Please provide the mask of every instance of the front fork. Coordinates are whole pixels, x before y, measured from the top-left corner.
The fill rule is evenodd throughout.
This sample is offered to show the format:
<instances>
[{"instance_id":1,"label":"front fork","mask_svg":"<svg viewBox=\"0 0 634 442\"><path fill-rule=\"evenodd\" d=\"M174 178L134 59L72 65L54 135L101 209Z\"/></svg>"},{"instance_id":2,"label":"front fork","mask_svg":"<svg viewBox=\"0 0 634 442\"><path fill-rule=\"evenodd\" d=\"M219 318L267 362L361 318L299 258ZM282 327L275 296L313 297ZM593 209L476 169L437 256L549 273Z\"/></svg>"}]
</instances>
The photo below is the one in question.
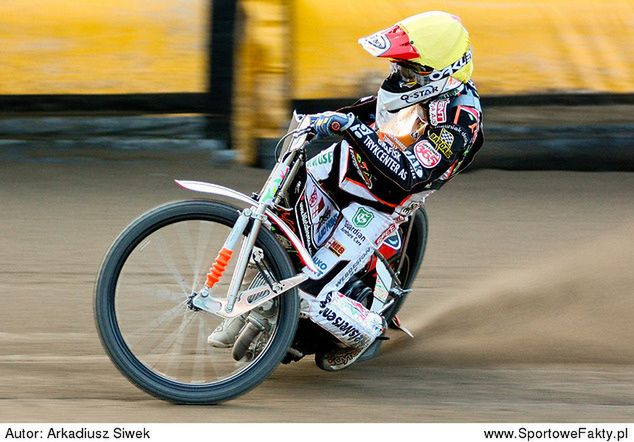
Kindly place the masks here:
<instances>
[{"instance_id":1,"label":"front fork","mask_svg":"<svg viewBox=\"0 0 634 442\"><path fill-rule=\"evenodd\" d=\"M265 212L270 204L278 204L301 166L300 161L295 161L289 171L289 164L294 158L288 158L283 162L279 162L271 175L262 189L261 198L258 205L243 210L222 247L207 276L207 281L200 293L191 293L188 303L190 308L204 310L210 313L227 318L239 316L274 298L280 294L304 282L309 277L302 273L293 277L278 282L274 282L267 287L258 287L239 292L259 233L266 216ZM232 256L248 225L250 220L253 220L249 233L240 250L227 294L226 299L218 298L211 295L211 289L221 279Z\"/></svg>"},{"instance_id":2,"label":"front fork","mask_svg":"<svg viewBox=\"0 0 634 442\"><path fill-rule=\"evenodd\" d=\"M249 209L245 209L240 216L239 221L241 224L244 219L244 226L238 234L240 237L251 216L253 219L253 224L246 240L242 245L236 266L229 288L227 296L227 303L225 308L226 312L230 314L233 310L237 299L242 282L244 278L251 255L264 218L264 211L267 205L260 203L254 213Z\"/></svg>"}]
</instances>

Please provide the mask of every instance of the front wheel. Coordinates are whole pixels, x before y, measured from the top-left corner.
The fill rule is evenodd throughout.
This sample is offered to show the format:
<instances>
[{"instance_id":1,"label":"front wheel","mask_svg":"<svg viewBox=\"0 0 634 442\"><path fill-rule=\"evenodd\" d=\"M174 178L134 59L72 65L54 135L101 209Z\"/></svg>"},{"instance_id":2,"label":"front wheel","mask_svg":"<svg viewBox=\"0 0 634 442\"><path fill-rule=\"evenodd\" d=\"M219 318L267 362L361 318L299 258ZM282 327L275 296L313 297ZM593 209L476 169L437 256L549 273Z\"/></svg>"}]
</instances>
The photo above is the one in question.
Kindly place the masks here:
<instances>
[{"instance_id":1,"label":"front wheel","mask_svg":"<svg viewBox=\"0 0 634 442\"><path fill-rule=\"evenodd\" d=\"M269 375L284 357L295 335L299 312L299 302L296 290L292 289L252 312L265 319L267 326L252 341L243 358L236 362L230 348L214 348L207 344L207 336L221 322L220 318L203 311L191 311L187 305L188 295L202 287L206 273L239 216L238 210L224 203L205 201L182 201L161 206L139 217L119 236L106 255L97 280L94 307L97 327L103 346L116 367L135 385L158 398L178 403L197 404L214 404L234 398L255 387ZM277 280L293 277L295 272L287 254L270 232L262 227L255 245L262 249L266 266ZM243 289L266 284L266 279L255 266L250 265L243 281ZM215 294L226 293L233 271L234 257L220 282L212 289Z\"/></svg>"}]
</instances>

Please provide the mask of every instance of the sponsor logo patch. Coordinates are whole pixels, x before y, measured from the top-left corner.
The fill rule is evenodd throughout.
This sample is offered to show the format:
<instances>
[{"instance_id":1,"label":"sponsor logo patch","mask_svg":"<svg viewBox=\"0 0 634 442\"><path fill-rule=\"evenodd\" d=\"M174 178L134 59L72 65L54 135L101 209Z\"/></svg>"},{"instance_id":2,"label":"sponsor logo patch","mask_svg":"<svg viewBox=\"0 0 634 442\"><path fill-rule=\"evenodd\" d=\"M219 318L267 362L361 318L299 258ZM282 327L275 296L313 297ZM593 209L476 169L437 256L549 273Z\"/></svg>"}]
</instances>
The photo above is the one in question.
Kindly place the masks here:
<instances>
[{"instance_id":1,"label":"sponsor logo patch","mask_svg":"<svg viewBox=\"0 0 634 442\"><path fill-rule=\"evenodd\" d=\"M447 106L450 100L448 99L443 99L434 101L429 104L429 111L430 123L434 126L447 121Z\"/></svg>"},{"instance_id":2,"label":"sponsor logo patch","mask_svg":"<svg viewBox=\"0 0 634 442\"><path fill-rule=\"evenodd\" d=\"M414 146L414 152L416 156L420 163L426 168L432 168L436 166L441 161L441 156L438 152L427 140L423 140L418 143Z\"/></svg>"},{"instance_id":3,"label":"sponsor logo patch","mask_svg":"<svg viewBox=\"0 0 634 442\"><path fill-rule=\"evenodd\" d=\"M321 276L323 273L327 268L328 267L326 263L321 260L321 259L317 257L313 257L313 262L319 269L318 275Z\"/></svg>"},{"instance_id":4,"label":"sponsor logo patch","mask_svg":"<svg viewBox=\"0 0 634 442\"><path fill-rule=\"evenodd\" d=\"M345 251L345 247L340 243L333 239L328 243L328 246L329 250L337 256L339 257L342 256Z\"/></svg>"},{"instance_id":5,"label":"sponsor logo patch","mask_svg":"<svg viewBox=\"0 0 634 442\"><path fill-rule=\"evenodd\" d=\"M323 301L320 301L318 314L331 324L336 329L338 329L337 333L337 337L350 343L362 344L366 339L359 329L339 315L338 312L329 307L333 300L332 295L329 293Z\"/></svg>"},{"instance_id":6,"label":"sponsor logo patch","mask_svg":"<svg viewBox=\"0 0 634 442\"><path fill-rule=\"evenodd\" d=\"M396 152L396 150L387 146L382 146L375 142L370 136L363 138L363 143L378 160L393 172L399 176L402 180L406 179L407 175L393 155L392 152Z\"/></svg>"},{"instance_id":7,"label":"sponsor logo patch","mask_svg":"<svg viewBox=\"0 0 634 442\"><path fill-rule=\"evenodd\" d=\"M443 127L439 133L432 133L429 135L429 139L434 145L436 149L440 152L448 159L453 153L451 149L454 141L454 135Z\"/></svg>"},{"instance_id":8,"label":"sponsor logo patch","mask_svg":"<svg viewBox=\"0 0 634 442\"><path fill-rule=\"evenodd\" d=\"M409 104L415 103L426 97L439 92L438 86L432 85L428 85L415 91L408 94L405 94L400 97L402 101L404 101Z\"/></svg>"},{"instance_id":9,"label":"sponsor logo patch","mask_svg":"<svg viewBox=\"0 0 634 442\"><path fill-rule=\"evenodd\" d=\"M311 220L314 224L315 219L320 215L318 214L324 213L324 208L326 207L326 203L324 198L318 198L315 202L315 204L311 205ZM312 200L312 195L311 197L311 202ZM310 200L309 203L310 205Z\"/></svg>"},{"instance_id":10,"label":"sponsor logo patch","mask_svg":"<svg viewBox=\"0 0 634 442\"><path fill-rule=\"evenodd\" d=\"M302 238L304 244L312 255L316 251L313 245L311 224L305 200L300 199L296 206L296 213L298 224L300 227L300 235Z\"/></svg>"},{"instance_id":11,"label":"sponsor logo patch","mask_svg":"<svg viewBox=\"0 0 634 442\"><path fill-rule=\"evenodd\" d=\"M419 178L423 178L423 168L420 162L416 157L414 153L413 154L410 150L406 150L402 152L408 161L410 168L411 172Z\"/></svg>"},{"instance_id":12,"label":"sponsor logo patch","mask_svg":"<svg viewBox=\"0 0 634 442\"><path fill-rule=\"evenodd\" d=\"M471 61L472 57L471 49L469 50L458 60L449 66L441 70L434 71L428 75L429 80L433 81L437 81L449 76L453 74L462 68Z\"/></svg>"},{"instance_id":13,"label":"sponsor logo patch","mask_svg":"<svg viewBox=\"0 0 634 442\"><path fill-rule=\"evenodd\" d=\"M299 200L295 207L298 220L302 228L302 236L307 241L311 241L311 243L305 243L311 252L317 247L321 247L327 240L336 225L339 218L339 213L334 203L322 189L309 177L304 190L305 196Z\"/></svg>"},{"instance_id":14,"label":"sponsor logo patch","mask_svg":"<svg viewBox=\"0 0 634 442\"><path fill-rule=\"evenodd\" d=\"M463 141L463 144L468 145L472 137L471 136L464 127L456 124L444 124L443 127L450 129L453 131L458 133L461 137Z\"/></svg>"},{"instance_id":15,"label":"sponsor logo patch","mask_svg":"<svg viewBox=\"0 0 634 442\"><path fill-rule=\"evenodd\" d=\"M314 189L310 197L309 202L310 207L314 207L317 203L318 199L318 193L316 189Z\"/></svg>"},{"instance_id":16,"label":"sponsor logo patch","mask_svg":"<svg viewBox=\"0 0 634 442\"><path fill-rule=\"evenodd\" d=\"M358 124L353 126L351 128L356 138L362 139L365 135L370 135L373 131L372 129L363 124Z\"/></svg>"},{"instance_id":17,"label":"sponsor logo patch","mask_svg":"<svg viewBox=\"0 0 634 442\"><path fill-rule=\"evenodd\" d=\"M348 220L344 218L344 224L341 230L343 234L353 241L357 245L363 245L366 240L365 235L359 229L352 225Z\"/></svg>"},{"instance_id":18,"label":"sponsor logo patch","mask_svg":"<svg viewBox=\"0 0 634 442\"><path fill-rule=\"evenodd\" d=\"M381 55L387 51L391 46L391 42L381 31L368 37L361 39L360 42L365 49L370 53L375 56Z\"/></svg>"},{"instance_id":19,"label":"sponsor logo patch","mask_svg":"<svg viewBox=\"0 0 634 442\"><path fill-rule=\"evenodd\" d=\"M360 350L354 349L341 353L337 353L329 354L327 361L330 366L334 367L345 366L350 362L359 354Z\"/></svg>"},{"instance_id":20,"label":"sponsor logo patch","mask_svg":"<svg viewBox=\"0 0 634 442\"><path fill-rule=\"evenodd\" d=\"M327 151L319 154L307 162L306 166L310 168L321 165L327 165L333 163L333 153L331 149Z\"/></svg>"},{"instance_id":21,"label":"sponsor logo patch","mask_svg":"<svg viewBox=\"0 0 634 442\"><path fill-rule=\"evenodd\" d=\"M360 206L353 217L352 222L356 227L363 228L367 227L374 218L374 214Z\"/></svg>"},{"instance_id":22,"label":"sponsor logo patch","mask_svg":"<svg viewBox=\"0 0 634 442\"><path fill-rule=\"evenodd\" d=\"M320 247L332 232L339 218L339 214L334 210L330 210L324 214L321 219L314 234L314 239L317 246Z\"/></svg>"},{"instance_id":23,"label":"sponsor logo patch","mask_svg":"<svg viewBox=\"0 0 634 442\"><path fill-rule=\"evenodd\" d=\"M354 166L358 173L361 177L368 189L372 189L373 185L373 176L369 172L367 165L363 160L360 155L352 150L350 150L350 155Z\"/></svg>"},{"instance_id":24,"label":"sponsor logo patch","mask_svg":"<svg viewBox=\"0 0 634 442\"><path fill-rule=\"evenodd\" d=\"M384 242L384 244L390 247L395 250L399 250L401 246L401 240L400 236L398 232L393 235L387 238Z\"/></svg>"},{"instance_id":25,"label":"sponsor logo patch","mask_svg":"<svg viewBox=\"0 0 634 442\"><path fill-rule=\"evenodd\" d=\"M378 144L372 137L371 134L376 134L373 130L362 124L357 124L351 128L353 133L365 146L369 152L371 154L379 161L398 176L401 180L405 180L408 177L406 172L399 162L399 152L392 148L386 145L381 140Z\"/></svg>"},{"instance_id":26,"label":"sponsor logo patch","mask_svg":"<svg viewBox=\"0 0 634 442\"><path fill-rule=\"evenodd\" d=\"M379 246L382 244L387 237L392 235L396 230L397 226L394 222L379 236L375 242L376 245Z\"/></svg>"},{"instance_id":27,"label":"sponsor logo patch","mask_svg":"<svg viewBox=\"0 0 634 442\"><path fill-rule=\"evenodd\" d=\"M336 277L334 284L334 289L337 290L341 288L348 280L351 276L358 272L367 262L374 249L373 247L369 247L365 249L362 255L353 261L350 262Z\"/></svg>"}]
</instances>

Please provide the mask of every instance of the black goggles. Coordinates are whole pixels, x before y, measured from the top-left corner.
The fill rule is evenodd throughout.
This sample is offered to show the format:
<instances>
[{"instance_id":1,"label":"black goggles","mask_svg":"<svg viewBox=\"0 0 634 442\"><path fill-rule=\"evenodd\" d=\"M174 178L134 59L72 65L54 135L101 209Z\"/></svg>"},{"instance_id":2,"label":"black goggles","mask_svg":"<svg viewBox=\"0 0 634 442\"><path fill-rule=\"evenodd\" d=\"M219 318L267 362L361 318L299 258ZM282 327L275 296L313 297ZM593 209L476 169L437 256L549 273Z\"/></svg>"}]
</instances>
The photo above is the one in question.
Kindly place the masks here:
<instances>
[{"instance_id":1,"label":"black goggles","mask_svg":"<svg viewBox=\"0 0 634 442\"><path fill-rule=\"evenodd\" d=\"M431 67L425 66L417 64L400 61L392 61L391 64L392 73L397 74L403 82L408 83L426 84L429 81L425 78L435 70Z\"/></svg>"}]
</instances>

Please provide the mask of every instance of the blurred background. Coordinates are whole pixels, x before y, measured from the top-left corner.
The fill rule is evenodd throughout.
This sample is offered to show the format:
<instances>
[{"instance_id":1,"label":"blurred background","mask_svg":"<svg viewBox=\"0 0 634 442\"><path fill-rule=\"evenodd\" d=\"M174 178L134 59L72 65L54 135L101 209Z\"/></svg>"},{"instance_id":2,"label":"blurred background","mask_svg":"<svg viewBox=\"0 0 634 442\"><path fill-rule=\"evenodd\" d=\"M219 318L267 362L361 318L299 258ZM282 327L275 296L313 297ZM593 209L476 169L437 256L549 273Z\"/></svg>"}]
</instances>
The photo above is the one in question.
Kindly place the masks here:
<instances>
[{"instance_id":1,"label":"blurred background","mask_svg":"<svg viewBox=\"0 0 634 442\"><path fill-rule=\"evenodd\" d=\"M0 138L5 150L20 155L20 150L38 147L58 148L65 155L92 147L103 154L116 155L117 145L141 151L209 151L216 161L236 160L249 165L271 165L271 143L281 135L293 108L307 113L330 109L375 92L387 71L387 63L370 57L356 40L423 10L443 9L459 15L472 35L475 64L474 79L482 95L489 143L475 167L606 169L630 170L633 166L630 141L633 135L631 106L634 102L633 2L626 0L614 0L608 7L592 0L542 0L530 1L494 0L483 2L353 0L349 1L269 0L85 0L4 0L0 5L2 51L0 55ZM46 146L36 143L46 138Z\"/></svg>"}]
</instances>

